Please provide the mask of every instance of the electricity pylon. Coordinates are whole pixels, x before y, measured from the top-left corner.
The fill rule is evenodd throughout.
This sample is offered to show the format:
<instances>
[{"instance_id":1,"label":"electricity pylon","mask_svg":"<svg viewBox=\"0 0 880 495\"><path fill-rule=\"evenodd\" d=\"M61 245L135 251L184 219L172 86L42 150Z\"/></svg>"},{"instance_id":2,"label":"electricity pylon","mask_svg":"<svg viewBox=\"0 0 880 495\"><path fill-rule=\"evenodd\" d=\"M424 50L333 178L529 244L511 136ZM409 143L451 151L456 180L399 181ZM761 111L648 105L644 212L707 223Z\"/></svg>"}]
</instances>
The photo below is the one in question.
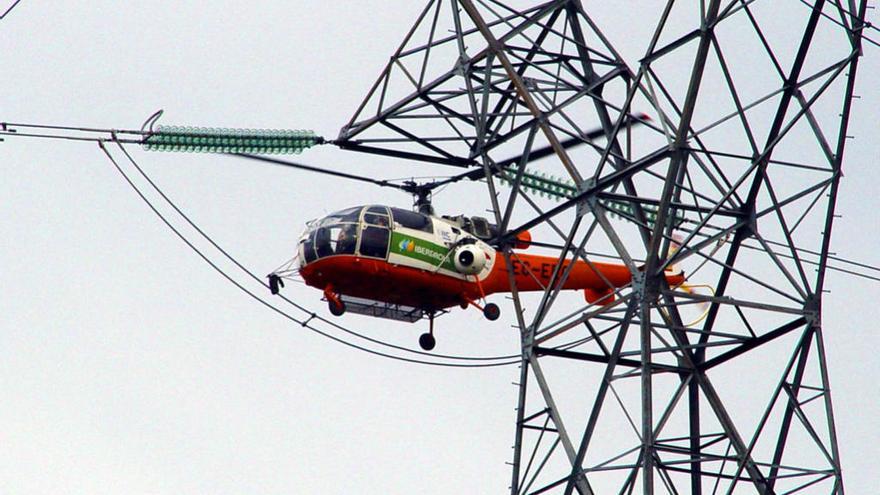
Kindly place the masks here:
<instances>
[{"instance_id":1,"label":"electricity pylon","mask_svg":"<svg viewBox=\"0 0 880 495\"><path fill-rule=\"evenodd\" d=\"M523 350L510 493L843 493L821 315L825 275L867 2L670 1L653 12L631 11L627 23L603 25L580 0L560 0L522 7L491 0L429 0L336 143L352 150L482 170L500 234L496 240L511 272L517 263L511 240L526 229L557 236L558 264L544 293L534 298L512 293ZM590 304L573 304L570 297L557 297L574 259L594 260L604 248L629 266L633 283ZM670 287L665 272L684 269L689 283ZM514 150L519 160L499 162ZM601 136L584 131L599 125ZM610 39L624 39L617 50Z\"/></svg>"}]
</instances>

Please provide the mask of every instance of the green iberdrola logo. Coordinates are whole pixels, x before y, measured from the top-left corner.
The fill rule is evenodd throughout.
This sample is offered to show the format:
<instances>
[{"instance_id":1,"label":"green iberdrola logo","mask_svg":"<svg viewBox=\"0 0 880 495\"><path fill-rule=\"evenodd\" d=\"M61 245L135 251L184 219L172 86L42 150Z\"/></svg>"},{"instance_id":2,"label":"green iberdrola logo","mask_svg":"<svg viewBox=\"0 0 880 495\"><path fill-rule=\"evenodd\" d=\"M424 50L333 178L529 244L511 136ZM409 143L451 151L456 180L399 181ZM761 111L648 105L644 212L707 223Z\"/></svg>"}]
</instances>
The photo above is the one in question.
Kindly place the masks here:
<instances>
[{"instance_id":1,"label":"green iberdrola logo","mask_svg":"<svg viewBox=\"0 0 880 495\"><path fill-rule=\"evenodd\" d=\"M407 257L434 265L441 265L444 269L454 270L454 265L451 259L447 256L449 249L426 240L402 236L397 233L393 233L394 238L393 241L397 247L400 254Z\"/></svg>"},{"instance_id":2,"label":"green iberdrola logo","mask_svg":"<svg viewBox=\"0 0 880 495\"><path fill-rule=\"evenodd\" d=\"M415 248L415 242L411 239L403 239L398 245L401 252L413 252Z\"/></svg>"}]
</instances>

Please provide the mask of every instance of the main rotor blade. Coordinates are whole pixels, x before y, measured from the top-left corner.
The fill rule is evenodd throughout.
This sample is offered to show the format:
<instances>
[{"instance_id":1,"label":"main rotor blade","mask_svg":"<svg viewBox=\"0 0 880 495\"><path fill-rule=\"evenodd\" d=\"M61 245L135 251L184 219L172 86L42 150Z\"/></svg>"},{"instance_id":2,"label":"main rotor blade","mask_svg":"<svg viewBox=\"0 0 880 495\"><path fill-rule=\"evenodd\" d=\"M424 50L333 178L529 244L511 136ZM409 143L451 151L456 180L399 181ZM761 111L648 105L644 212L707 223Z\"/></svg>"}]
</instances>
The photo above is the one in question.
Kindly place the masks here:
<instances>
[{"instance_id":1,"label":"main rotor blade","mask_svg":"<svg viewBox=\"0 0 880 495\"><path fill-rule=\"evenodd\" d=\"M477 168L440 181L438 181L422 186L429 190L466 179L473 180L477 180L485 178L485 171L481 168ZM571 137L560 142L561 146L566 149L593 141L606 135L603 128L599 127L586 132L580 136ZM502 170L518 163L522 159L523 155L519 155L502 160L495 163L495 169L492 175L497 175ZM549 145L530 152L528 161L533 161L553 155L556 151ZM624 125L644 125L650 118L645 114L638 115L628 115Z\"/></svg>"},{"instance_id":2,"label":"main rotor blade","mask_svg":"<svg viewBox=\"0 0 880 495\"><path fill-rule=\"evenodd\" d=\"M232 153L232 155L244 158L328 175L353 180L370 183L382 187L388 187L411 193L428 192L445 185L466 179L471 180L477 180L485 178L485 172L481 167L441 180L423 184L408 183L398 184L384 180L321 168L281 159L244 153ZM561 146L566 149L593 141L606 135L603 128L595 128L579 136L571 137L560 142ZM524 155L519 155L496 162L492 174L497 175L503 170L518 163ZM529 161L535 161L552 155L556 152L550 145L529 152ZM637 125L644 124L649 118L646 114L636 115L628 115L624 125Z\"/></svg>"},{"instance_id":3,"label":"main rotor blade","mask_svg":"<svg viewBox=\"0 0 880 495\"><path fill-rule=\"evenodd\" d=\"M232 155L248 159L270 163L274 164L328 175L353 180L370 183L383 187L390 187L409 192L411 192L412 186L397 184L391 182L353 174L331 170L321 168L303 164L271 157L240 153L234 153Z\"/></svg>"}]
</instances>

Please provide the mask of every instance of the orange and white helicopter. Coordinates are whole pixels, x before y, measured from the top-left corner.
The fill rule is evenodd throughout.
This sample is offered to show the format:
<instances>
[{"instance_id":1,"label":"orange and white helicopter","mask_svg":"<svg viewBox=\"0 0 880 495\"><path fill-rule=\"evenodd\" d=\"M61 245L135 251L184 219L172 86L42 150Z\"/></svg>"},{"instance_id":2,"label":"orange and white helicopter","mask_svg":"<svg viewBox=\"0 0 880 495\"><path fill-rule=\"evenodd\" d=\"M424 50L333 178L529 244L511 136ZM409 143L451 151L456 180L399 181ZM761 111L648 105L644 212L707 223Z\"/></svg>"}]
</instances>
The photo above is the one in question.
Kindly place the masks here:
<instances>
[{"instance_id":1,"label":"orange and white helicopter","mask_svg":"<svg viewBox=\"0 0 880 495\"><path fill-rule=\"evenodd\" d=\"M488 320L497 320L501 312L497 304L485 301L488 295L512 291L508 266L501 253L485 241L495 237L495 227L482 217L440 217L393 207L369 205L349 208L310 222L300 238L298 247L299 273L305 283L323 291L331 313L338 316L349 312L413 322L427 316L433 322L434 315L454 306L479 308ZM605 304L614 301L614 290L630 283L630 271L622 264L576 261L561 288L582 291L587 302ZM510 264L517 291L543 291L549 285L558 261L557 257L516 252ZM420 337L421 348L431 350L435 344L432 328ZM683 273L669 271L666 276L668 283L674 286L684 283ZM518 237L515 248L527 248L530 238L527 231ZM274 274L269 277L273 293L279 289L280 275Z\"/></svg>"}]
</instances>

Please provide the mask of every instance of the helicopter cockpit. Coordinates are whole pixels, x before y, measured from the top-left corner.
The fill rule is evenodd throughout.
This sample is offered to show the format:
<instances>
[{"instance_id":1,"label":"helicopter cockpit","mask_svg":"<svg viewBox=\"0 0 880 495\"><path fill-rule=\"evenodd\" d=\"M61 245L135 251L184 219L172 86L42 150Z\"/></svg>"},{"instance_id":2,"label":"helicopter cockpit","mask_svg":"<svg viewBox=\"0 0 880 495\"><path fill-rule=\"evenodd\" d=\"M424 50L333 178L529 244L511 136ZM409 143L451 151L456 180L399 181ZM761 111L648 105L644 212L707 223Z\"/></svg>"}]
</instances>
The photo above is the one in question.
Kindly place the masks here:
<instances>
[{"instance_id":1,"label":"helicopter cockpit","mask_svg":"<svg viewBox=\"0 0 880 495\"><path fill-rule=\"evenodd\" d=\"M319 259L334 255L354 255L385 259L388 254L391 219L388 207L375 206L359 206L335 212L323 218L309 222L300 240L300 259L307 264Z\"/></svg>"}]
</instances>

